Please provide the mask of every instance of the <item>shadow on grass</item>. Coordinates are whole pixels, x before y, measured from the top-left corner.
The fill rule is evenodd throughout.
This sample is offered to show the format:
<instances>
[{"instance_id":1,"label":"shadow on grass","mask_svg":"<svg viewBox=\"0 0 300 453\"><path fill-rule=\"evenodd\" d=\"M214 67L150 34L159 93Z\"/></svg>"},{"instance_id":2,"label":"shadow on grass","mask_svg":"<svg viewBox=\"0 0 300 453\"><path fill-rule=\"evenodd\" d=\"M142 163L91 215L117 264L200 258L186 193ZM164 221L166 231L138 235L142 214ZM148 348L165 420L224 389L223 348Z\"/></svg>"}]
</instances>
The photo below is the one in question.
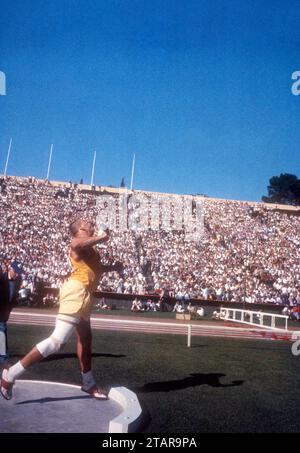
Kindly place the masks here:
<instances>
[{"instance_id":1,"label":"shadow on grass","mask_svg":"<svg viewBox=\"0 0 300 453\"><path fill-rule=\"evenodd\" d=\"M191 373L190 376L179 380L167 381L155 382L146 384L142 387L134 389L139 393L162 392L167 392L203 385L205 384L215 388L224 387L229 387L240 386L246 381L240 380L235 380L228 384L222 384L219 380L227 375L220 373L209 373L205 374L201 373Z\"/></svg>"},{"instance_id":2,"label":"shadow on grass","mask_svg":"<svg viewBox=\"0 0 300 453\"><path fill-rule=\"evenodd\" d=\"M74 353L57 353L59 354L54 354L43 360L48 361L53 361L57 360L73 358L77 359L77 355ZM113 358L122 358L127 356L123 354L98 353L92 353L92 358L102 357ZM23 356L24 355L17 354L13 354L9 356L12 358L22 358Z\"/></svg>"}]
</instances>

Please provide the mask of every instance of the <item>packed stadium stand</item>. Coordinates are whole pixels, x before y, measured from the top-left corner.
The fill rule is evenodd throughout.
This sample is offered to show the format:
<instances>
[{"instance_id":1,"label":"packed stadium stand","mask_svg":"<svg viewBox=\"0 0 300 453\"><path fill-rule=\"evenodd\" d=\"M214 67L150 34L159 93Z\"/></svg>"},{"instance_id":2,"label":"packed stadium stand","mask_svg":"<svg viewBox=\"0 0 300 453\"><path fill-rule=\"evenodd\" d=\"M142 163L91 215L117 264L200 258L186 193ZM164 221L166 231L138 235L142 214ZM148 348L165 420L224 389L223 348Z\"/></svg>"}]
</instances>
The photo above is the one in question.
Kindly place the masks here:
<instances>
[{"instance_id":1,"label":"packed stadium stand","mask_svg":"<svg viewBox=\"0 0 300 453\"><path fill-rule=\"evenodd\" d=\"M300 303L300 264L299 209L295 207L189 196L193 203L200 199L203 207L203 230L199 240L187 240L184 221L181 228L173 229L160 228L153 231L150 223L155 200L164 197L175 202L182 200L183 196L136 191L132 192L123 189L44 181L33 178L3 177L0 181L0 261L6 258L14 259L23 264L24 277L23 286L29 288L36 279L53 288L58 288L70 271L67 249L69 240L68 224L76 217L99 219L102 210L109 213L101 197L110 195L118 206L119 195L125 193L130 207L130 198L138 195L149 201L144 205L146 221L142 219L144 213L139 210L139 220L144 227L121 229L117 217L109 242L99 250L105 263L120 261L124 263L124 271L121 276L115 273L104 274L98 290L128 294L153 294L165 289L172 296L191 298L214 299L221 301L277 304ZM174 224L175 210L169 216ZM161 223L161 213L157 217Z\"/></svg>"}]
</instances>

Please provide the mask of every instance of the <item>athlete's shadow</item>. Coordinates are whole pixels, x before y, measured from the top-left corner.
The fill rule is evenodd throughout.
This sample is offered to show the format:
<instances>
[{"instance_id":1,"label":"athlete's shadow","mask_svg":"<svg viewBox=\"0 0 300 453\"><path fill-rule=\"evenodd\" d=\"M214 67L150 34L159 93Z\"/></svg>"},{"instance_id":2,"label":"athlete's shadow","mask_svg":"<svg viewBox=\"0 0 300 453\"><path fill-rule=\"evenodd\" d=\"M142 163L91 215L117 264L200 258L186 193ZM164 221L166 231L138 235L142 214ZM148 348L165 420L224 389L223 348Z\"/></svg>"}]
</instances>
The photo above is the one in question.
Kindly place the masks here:
<instances>
[{"instance_id":1,"label":"athlete's shadow","mask_svg":"<svg viewBox=\"0 0 300 453\"><path fill-rule=\"evenodd\" d=\"M53 354L45 359L47 361L52 361L64 359L73 358L77 359L77 355L74 353L65 353L61 353ZM122 358L127 356L123 354L98 353L92 353L92 358L102 357L113 358ZM22 358L23 356L24 355L17 354L13 354L9 357L16 358Z\"/></svg>"},{"instance_id":2,"label":"athlete's shadow","mask_svg":"<svg viewBox=\"0 0 300 453\"><path fill-rule=\"evenodd\" d=\"M39 404L48 403L60 401L82 400L83 399L91 399L91 397L87 395L82 395L84 396L80 396L60 397L55 397L57 398L50 397L46 397L38 399L27 400L16 403L16 405L32 404L37 403Z\"/></svg>"},{"instance_id":3,"label":"athlete's shadow","mask_svg":"<svg viewBox=\"0 0 300 453\"><path fill-rule=\"evenodd\" d=\"M226 375L222 373L191 373L190 376L179 380L155 382L146 384L140 388L136 388L136 391L140 393L161 392L167 392L203 385L205 384L215 388L224 387L229 387L240 386L246 381L240 380L235 380L228 384L222 384L219 379L225 377Z\"/></svg>"},{"instance_id":4,"label":"athlete's shadow","mask_svg":"<svg viewBox=\"0 0 300 453\"><path fill-rule=\"evenodd\" d=\"M54 354L45 359L48 361L59 360L61 359L72 358L77 358L77 355L74 353L57 353L59 354ZM102 357L111 358L119 358L126 357L126 355L120 354L100 353L92 353L92 358Z\"/></svg>"}]
</instances>

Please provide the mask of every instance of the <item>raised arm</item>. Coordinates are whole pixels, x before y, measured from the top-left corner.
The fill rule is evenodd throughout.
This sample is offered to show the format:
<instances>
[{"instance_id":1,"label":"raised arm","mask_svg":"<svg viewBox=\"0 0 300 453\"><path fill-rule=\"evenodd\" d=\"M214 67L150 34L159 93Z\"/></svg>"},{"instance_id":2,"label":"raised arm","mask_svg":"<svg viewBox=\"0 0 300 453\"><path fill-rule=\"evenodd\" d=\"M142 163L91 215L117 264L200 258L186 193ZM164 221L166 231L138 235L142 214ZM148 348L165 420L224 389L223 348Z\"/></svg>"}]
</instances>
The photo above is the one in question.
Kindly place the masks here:
<instances>
[{"instance_id":1,"label":"raised arm","mask_svg":"<svg viewBox=\"0 0 300 453\"><path fill-rule=\"evenodd\" d=\"M109 232L108 228L104 226L101 228L94 235L94 230L92 226L89 222L81 222L77 231L71 242L71 249L77 253L79 253L92 247L99 243L107 241L109 237Z\"/></svg>"},{"instance_id":2,"label":"raised arm","mask_svg":"<svg viewBox=\"0 0 300 453\"><path fill-rule=\"evenodd\" d=\"M104 242L109 239L109 234L105 232L100 233L100 232L96 235L88 239L78 238L73 238L71 242L71 249L75 251L75 252L79 252L86 249L91 248L95 245L99 243Z\"/></svg>"}]
</instances>

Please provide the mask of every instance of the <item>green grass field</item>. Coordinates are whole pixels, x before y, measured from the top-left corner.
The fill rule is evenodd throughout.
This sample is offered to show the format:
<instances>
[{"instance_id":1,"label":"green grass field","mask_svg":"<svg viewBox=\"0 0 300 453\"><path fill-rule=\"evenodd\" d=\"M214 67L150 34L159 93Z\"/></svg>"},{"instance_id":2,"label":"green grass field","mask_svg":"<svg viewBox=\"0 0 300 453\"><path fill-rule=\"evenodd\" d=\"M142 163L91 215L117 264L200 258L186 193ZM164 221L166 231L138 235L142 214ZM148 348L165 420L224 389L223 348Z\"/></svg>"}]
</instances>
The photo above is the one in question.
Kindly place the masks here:
<instances>
[{"instance_id":1,"label":"green grass field","mask_svg":"<svg viewBox=\"0 0 300 453\"><path fill-rule=\"evenodd\" d=\"M94 370L99 383L109 386L125 386L136 392L140 401L150 413L149 421L143 431L151 433L251 432L300 432L300 356L296 357L291 354L291 344L287 342L234 340L213 338L193 337L191 349L186 348L186 336L145 334L93 331L93 356ZM71 340L64 351L35 366L26 373L25 379L38 379L80 384L80 379L76 357L74 353L75 341ZM45 327L9 325L9 344L11 355L11 362L15 362L37 342L46 337L53 329Z\"/></svg>"}]
</instances>

